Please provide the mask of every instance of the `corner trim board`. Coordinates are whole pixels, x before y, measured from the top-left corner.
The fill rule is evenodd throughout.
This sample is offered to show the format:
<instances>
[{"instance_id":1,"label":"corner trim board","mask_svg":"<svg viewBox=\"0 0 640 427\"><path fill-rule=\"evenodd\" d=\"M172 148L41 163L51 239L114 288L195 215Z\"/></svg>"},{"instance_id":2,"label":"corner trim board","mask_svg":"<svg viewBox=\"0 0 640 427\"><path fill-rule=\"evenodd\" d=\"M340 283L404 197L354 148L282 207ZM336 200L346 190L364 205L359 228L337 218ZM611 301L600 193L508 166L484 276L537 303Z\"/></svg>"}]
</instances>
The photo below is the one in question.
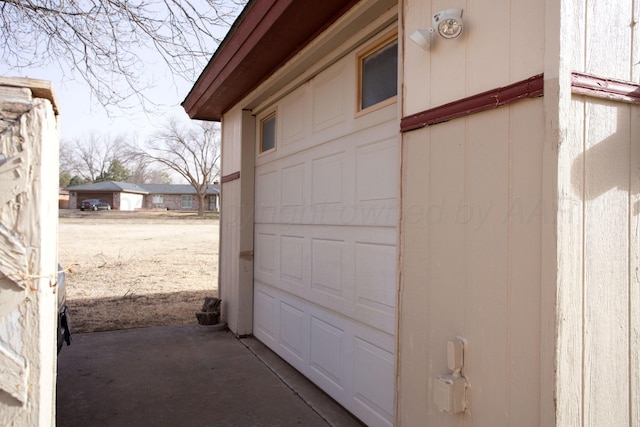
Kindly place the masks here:
<instances>
[{"instance_id":1,"label":"corner trim board","mask_svg":"<svg viewBox=\"0 0 640 427\"><path fill-rule=\"evenodd\" d=\"M400 126L402 132L410 131L433 125L480 112L497 108L525 99L543 96L543 74L539 74L504 87L494 89L427 110L402 118Z\"/></svg>"},{"instance_id":2,"label":"corner trim board","mask_svg":"<svg viewBox=\"0 0 640 427\"><path fill-rule=\"evenodd\" d=\"M222 184L239 179L240 177L240 171L238 171L233 173L222 176L220 181L221 183Z\"/></svg>"},{"instance_id":3,"label":"corner trim board","mask_svg":"<svg viewBox=\"0 0 640 427\"><path fill-rule=\"evenodd\" d=\"M640 103L640 84L626 81L602 77L580 72L571 72L571 91L575 94L637 104Z\"/></svg>"}]
</instances>

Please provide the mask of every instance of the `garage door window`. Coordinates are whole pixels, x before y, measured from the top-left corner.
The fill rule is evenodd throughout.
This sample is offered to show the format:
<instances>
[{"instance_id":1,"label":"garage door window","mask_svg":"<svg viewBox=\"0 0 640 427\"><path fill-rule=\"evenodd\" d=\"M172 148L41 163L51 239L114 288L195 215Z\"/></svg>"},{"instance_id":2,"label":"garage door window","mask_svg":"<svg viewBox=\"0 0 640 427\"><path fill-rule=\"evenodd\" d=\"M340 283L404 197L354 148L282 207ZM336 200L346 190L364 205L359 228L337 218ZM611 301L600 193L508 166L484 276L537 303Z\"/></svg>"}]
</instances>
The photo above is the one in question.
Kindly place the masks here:
<instances>
[{"instance_id":1,"label":"garage door window","mask_svg":"<svg viewBox=\"0 0 640 427\"><path fill-rule=\"evenodd\" d=\"M359 82L358 107L358 112L365 112L391 104L396 101L397 94L398 66L398 46L397 35L394 34L386 37L362 51L358 56L358 78Z\"/></svg>"},{"instance_id":2,"label":"garage door window","mask_svg":"<svg viewBox=\"0 0 640 427\"><path fill-rule=\"evenodd\" d=\"M260 154L265 153L276 149L276 116L275 112L261 120L260 125Z\"/></svg>"}]
</instances>

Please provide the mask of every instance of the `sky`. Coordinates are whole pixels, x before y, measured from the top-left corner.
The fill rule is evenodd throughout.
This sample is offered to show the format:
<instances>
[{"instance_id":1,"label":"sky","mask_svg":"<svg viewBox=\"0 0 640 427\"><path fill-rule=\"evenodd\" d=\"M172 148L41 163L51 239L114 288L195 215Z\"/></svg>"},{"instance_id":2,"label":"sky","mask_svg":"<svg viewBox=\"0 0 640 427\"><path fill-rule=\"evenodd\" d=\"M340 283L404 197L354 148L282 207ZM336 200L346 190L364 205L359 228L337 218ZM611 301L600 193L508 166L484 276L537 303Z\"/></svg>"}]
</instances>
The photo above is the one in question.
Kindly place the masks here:
<instances>
[{"instance_id":1,"label":"sky","mask_svg":"<svg viewBox=\"0 0 640 427\"><path fill-rule=\"evenodd\" d=\"M197 74L188 81L172 76L166 65L157 59L151 59L144 67L145 78L154 82L154 86L143 93L154 104L148 104L146 110L138 103L126 110L111 108L107 111L91 94L85 82L79 77L74 77L63 71L57 63L45 67L14 70L8 68L6 64L0 62L0 76L30 78L51 81L60 112L60 139L79 139L91 133L106 133L115 136L125 134L133 135L140 139L147 139L156 132L171 118L186 122L190 120L181 105L197 78ZM229 28L219 29L218 36L222 38ZM152 58L153 54L147 54L143 49L138 56Z\"/></svg>"},{"instance_id":2,"label":"sky","mask_svg":"<svg viewBox=\"0 0 640 427\"><path fill-rule=\"evenodd\" d=\"M140 106L125 110L112 108L108 111L94 99L83 81L77 81L63 75L56 63L47 67L16 71L8 69L4 64L0 64L0 75L7 77L23 77L51 81L60 113L60 139L77 139L94 132L110 134L114 136L122 134L131 134L143 138L149 137L171 117L186 121L190 120L180 104L187 95L194 82L188 82L174 79L169 76L161 74L156 76L157 86L145 94L157 104L153 108L154 112L148 113Z\"/></svg>"},{"instance_id":3,"label":"sky","mask_svg":"<svg viewBox=\"0 0 640 427\"><path fill-rule=\"evenodd\" d=\"M52 64L47 67L13 70L0 62L0 75L4 77L20 77L51 81L60 113L60 139L77 139L94 132L106 133L114 136L124 134L134 134L142 138L152 135L167 120L172 117L186 121L190 119L180 105L195 82L189 82L173 78L161 64L155 66L151 73L156 83L155 87L146 91L145 95L154 102L153 113L145 112L141 105L125 110L110 108L108 112L91 94L85 82L65 76L58 64Z\"/></svg>"},{"instance_id":4,"label":"sky","mask_svg":"<svg viewBox=\"0 0 640 427\"><path fill-rule=\"evenodd\" d=\"M168 76L157 76L158 85L146 95L159 105L154 107L155 113L147 113L141 106L125 111L113 108L108 111L92 97L84 82L71 80L63 75L57 64L16 73L7 70L6 66L0 62L0 76L9 77L23 77L51 81L59 110L59 126L60 140L74 141L95 133L115 137L125 134L139 143L152 137L170 117L186 122L191 120L180 105L194 83L183 81L178 81ZM173 184L187 184L185 178L166 168Z\"/></svg>"}]
</instances>

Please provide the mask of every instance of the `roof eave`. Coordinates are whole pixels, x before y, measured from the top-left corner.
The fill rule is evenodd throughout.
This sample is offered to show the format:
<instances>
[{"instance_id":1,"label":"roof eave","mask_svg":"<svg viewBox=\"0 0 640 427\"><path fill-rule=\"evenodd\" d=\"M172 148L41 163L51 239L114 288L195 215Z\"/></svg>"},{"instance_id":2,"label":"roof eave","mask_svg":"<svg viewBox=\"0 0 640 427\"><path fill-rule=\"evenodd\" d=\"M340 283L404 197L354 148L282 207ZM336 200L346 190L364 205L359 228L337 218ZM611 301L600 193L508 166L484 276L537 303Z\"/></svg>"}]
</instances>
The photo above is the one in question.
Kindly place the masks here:
<instances>
[{"instance_id":1,"label":"roof eave","mask_svg":"<svg viewBox=\"0 0 640 427\"><path fill-rule=\"evenodd\" d=\"M325 0L321 2L311 2L304 0L252 0L247 5L200 76L181 105L192 119L221 121L222 115L248 94L289 59L307 45L323 30L354 6L360 0Z\"/></svg>"}]
</instances>

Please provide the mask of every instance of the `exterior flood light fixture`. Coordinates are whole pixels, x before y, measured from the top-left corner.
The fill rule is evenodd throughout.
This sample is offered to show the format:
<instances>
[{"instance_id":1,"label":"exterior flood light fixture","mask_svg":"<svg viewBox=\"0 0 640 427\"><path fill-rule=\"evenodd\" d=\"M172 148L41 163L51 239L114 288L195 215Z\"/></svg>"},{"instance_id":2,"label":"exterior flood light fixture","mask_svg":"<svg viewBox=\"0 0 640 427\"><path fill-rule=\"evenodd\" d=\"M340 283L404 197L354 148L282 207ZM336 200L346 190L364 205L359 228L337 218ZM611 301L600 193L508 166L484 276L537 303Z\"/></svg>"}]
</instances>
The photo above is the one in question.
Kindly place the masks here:
<instances>
[{"instance_id":1,"label":"exterior flood light fixture","mask_svg":"<svg viewBox=\"0 0 640 427\"><path fill-rule=\"evenodd\" d=\"M462 9L449 9L437 13L432 17L433 29L442 37L446 39L450 39L458 37L463 33Z\"/></svg>"},{"instance_id":2,"label":"exterior flood light fixture","mask_svg":"<svg viewBox=\"0 0 640 427\"><path fill-rule=\"evenodd\" d=\"M447 9L434 14L432 18L432 28L426 29L419 29L410 34L409 37L412 41L425 50L430 48L432 41L432 34L435 32L445 39L451 39L459 37L463 33L462 9Z\"/></svg>"}]
</instances>

